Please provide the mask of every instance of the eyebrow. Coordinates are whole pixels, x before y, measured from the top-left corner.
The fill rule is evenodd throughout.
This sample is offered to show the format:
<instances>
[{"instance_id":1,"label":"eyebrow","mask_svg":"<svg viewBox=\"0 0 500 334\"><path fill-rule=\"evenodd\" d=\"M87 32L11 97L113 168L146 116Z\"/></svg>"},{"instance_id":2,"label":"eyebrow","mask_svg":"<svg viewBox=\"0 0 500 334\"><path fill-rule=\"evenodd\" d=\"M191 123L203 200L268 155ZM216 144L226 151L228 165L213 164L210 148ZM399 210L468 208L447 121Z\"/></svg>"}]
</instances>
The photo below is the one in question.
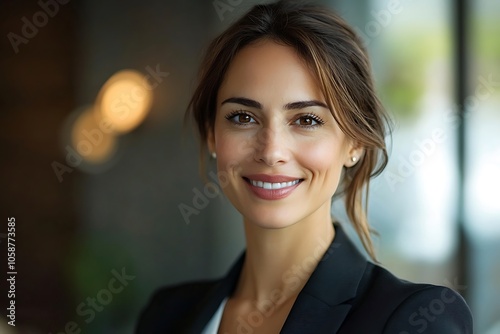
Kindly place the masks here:
<instances>
[{"instance_id":1,"label":"eyebrow","mask_svg":"<svg viewBox=\"0 0 500 334\"><path fill-rule=\"evenodd\" d=\"M301 109L309 107L317 106L329 109L325 103L315 100L309 100L305 101L300 101L288 103L284 106L284 110L290 110ZM263 109L262 104L254 100L246 98L240 97L232 97L223 101L221 104L222 105L226 103L233 103L242 105L248 107L259 109Z\"/></svg>"},{"instance_id":2,"label":"eyebrow","mask_svg":"<svg viewBox=\"0 0 500 334\"><path fill-rule=\"evenodd\" d=\"M286 110L301 109L309 107L317 106L329 109L327 105L325 103L315 100L309 100L307 101L301 101L289 103L284 106L285 111Z\"/></svg>"},{"instance_id":3,"label":"eyebrow","mask_svg":"<svg viewBox=\"0 0 500 334\"><path fill-rule=\"evenodd\" d=\"M246 98L240 97L232 97L223 101L221 104L222 105L226 103L233 103L243 105L247 107L249 107L259 109L263 109L261 104L258 102L257 101Z\"/></svg>"}]
</instances>

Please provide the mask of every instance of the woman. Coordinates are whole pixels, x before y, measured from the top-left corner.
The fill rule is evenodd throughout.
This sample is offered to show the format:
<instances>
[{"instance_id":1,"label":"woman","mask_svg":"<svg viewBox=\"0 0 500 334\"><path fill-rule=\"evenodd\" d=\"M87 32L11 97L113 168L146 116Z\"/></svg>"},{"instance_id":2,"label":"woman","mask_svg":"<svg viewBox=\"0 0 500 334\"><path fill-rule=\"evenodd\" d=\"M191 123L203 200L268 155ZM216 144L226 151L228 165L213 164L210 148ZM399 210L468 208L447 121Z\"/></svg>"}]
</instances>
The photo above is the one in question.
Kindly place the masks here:
<instances>
[{"instance_id":1,"label":"woman","mask_svg":"<svg viewBox=\"0 0 500 334\"><path fill-rule=\"evenodd\" d=\"M387 130L387 118L375 94L366 52L360 40L349 26L332 12L320 7L288 1L280 1L274 4L258 5L214 40L208 50L202 66L199 84L191 101L189 112L195 119L203 147L216 160L219 179L224 192L243 218L247 249L222 280L188 283L160 290L155 295L139 321L137 333L441 333L472 333L472 319L468 307L460 296L448 288L402 281L380 267L366 260L351 243L339 225L331 223L331 202L334 194L345 196L347 214L370 256L376 262L362 198L367 194L369 179L380 173L387 163L387 153L384 140Z\"/></svg>"}]
</instances>

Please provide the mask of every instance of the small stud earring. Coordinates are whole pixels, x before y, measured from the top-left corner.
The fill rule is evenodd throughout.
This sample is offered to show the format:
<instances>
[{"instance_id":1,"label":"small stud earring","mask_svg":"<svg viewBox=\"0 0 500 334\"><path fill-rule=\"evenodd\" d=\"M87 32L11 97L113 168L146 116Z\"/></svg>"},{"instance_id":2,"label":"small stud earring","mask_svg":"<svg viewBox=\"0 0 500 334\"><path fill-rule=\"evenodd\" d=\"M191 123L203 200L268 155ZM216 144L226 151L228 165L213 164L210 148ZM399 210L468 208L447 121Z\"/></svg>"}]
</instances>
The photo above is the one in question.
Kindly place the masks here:
<instances>
[{"instance_id":1,"label":"small stud earring","mask_svg":"<svg viewBox=\"0 0 500 334\"><path fill-rule=\"evenodd\" d=\"M354 157L351 157L351 160L354 164L357 160L357 157L356 156L352 156Z\"/></svg>"},{"instance_id":2,"label":"small stud earring","mask_svg":"<svg viewBox=\"0 0 500 334\"><path fill-rule=\"evenodd\" d=\"M214 152L211 153L211 158L214 159L216 159L216 153Z\"/></svg>"}]
</instances>

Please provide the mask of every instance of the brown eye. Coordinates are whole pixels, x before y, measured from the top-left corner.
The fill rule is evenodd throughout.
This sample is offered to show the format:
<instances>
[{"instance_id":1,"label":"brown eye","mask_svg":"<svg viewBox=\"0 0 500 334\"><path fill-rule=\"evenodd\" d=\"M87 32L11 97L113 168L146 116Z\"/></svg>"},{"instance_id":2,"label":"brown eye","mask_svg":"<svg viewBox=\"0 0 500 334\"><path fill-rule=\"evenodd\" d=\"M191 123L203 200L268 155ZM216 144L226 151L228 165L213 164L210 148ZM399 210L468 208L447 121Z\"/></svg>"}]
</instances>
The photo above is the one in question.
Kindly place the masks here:
<instances>
[{"instance_id":1,"label":"brown eye","mask_svg":"<svg viewBox=\"0 0 500 334\"><path fill-rule=\"evenodd\" d=\"M251 125L252 123L256 123L256 121L251 115L244 112L235 111L226 116L225 118L231 122L237 125Z\"/></svg>"},{"instance_id":2,"label":"brown eye","mask_svg":"<svg viewBox=\"0 0 500 334\"><path fill-rule=\"evenodd\" d=\"M310 116L303 116L299 118L293 123L302 127L314 127L318 125L323 124L319 119L315 119L314 117Z\"/></svg>"},{"instance_id":3,"label":"brown eye","mask_svg":"<svg viewBox=\"0 0 500 334\"><path fill-rule=\"evenodd\" d=\"M252 119L252 117L246 114L239 114L238 116L237 114L237 119L239 123L250 123Z\"/></svg>"},{"instance_id":4,"label":"brown eye","mask_svg":"<svg viewBox=\"0 0 500 334\"><path fill-rule=\"evenodd\" d=\"M299 124L301 125L308 126L313 125L314 120L310 117L301 117L299 120Z\"/></svg>"}]
</instances>

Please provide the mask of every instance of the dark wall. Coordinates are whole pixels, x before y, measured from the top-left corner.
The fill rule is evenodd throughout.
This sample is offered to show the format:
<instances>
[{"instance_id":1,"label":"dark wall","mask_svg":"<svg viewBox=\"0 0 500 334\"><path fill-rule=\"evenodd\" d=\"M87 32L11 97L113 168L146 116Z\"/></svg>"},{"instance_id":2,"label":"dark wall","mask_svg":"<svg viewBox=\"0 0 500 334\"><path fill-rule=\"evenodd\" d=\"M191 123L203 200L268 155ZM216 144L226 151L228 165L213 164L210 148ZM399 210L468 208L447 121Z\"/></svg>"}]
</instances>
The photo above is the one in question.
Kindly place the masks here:
<instances>
[{"instance_id":1,"label":"dark wall","mask_svg":"<svg viewBox=\"0 0 500 334\"><path fill-rule=\"evenodd\" d=\"M2 226L0 232L1 267L0 276L1 284L2 323L6 318L7 293L5 289L7 260L7 217L15 217L16 223L15 243L16 247L16 324L21 327L48 331L56 325L67 321L73 298L68 292L68 283L64 265L71 245L77 237L77 230L81 222L74 209L76 172L63 183L59 183L52 170L51 162L64 159L59 144L59 130L64 119L75 106L75 89L76 11L72 3L60 7L52 19L37 13L42 9L35 1L2 1L0 5L2 38L0 44L0 140L1 144L0 165L0 201ZM33 24L33 15L37 15L38 26L30 30L23 19Z\"/></svg>"}]
</instances>

